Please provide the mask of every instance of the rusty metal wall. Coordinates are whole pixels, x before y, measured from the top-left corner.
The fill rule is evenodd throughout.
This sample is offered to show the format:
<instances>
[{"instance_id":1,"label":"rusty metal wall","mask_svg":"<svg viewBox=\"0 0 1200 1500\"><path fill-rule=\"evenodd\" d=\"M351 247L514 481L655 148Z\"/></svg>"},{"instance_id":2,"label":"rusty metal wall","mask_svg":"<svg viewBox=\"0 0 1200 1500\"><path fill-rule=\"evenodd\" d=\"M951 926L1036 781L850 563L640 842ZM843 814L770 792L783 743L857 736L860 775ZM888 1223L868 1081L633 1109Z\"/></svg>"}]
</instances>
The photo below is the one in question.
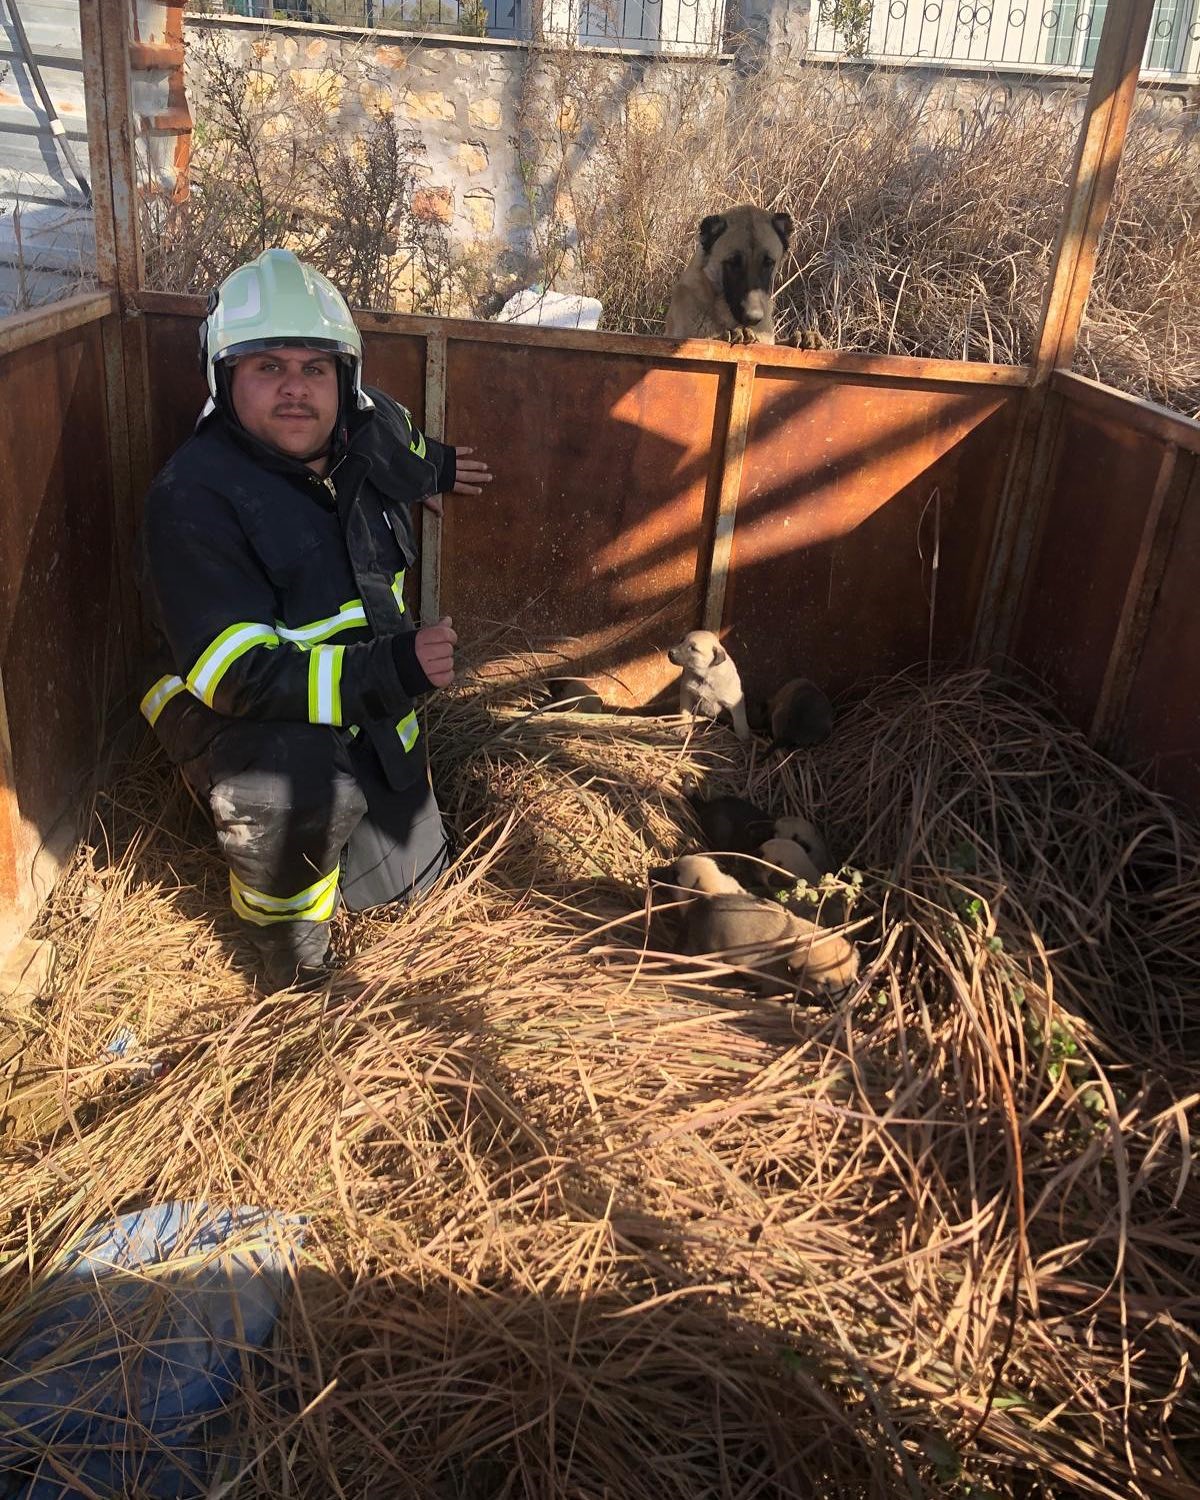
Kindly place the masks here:
<instances>
[{"instance_id":1,"label":"rusty metal wall","mask_svg":"<svg viewBox=\"0 0 1200 1500\"><path fill-rule=\"evenodd\" d=\"M732 384L732 371L620 354L454 341L447 356L447 436L489 456L498 478L485 496L448 503L442 546L441 606L478 638L507 625L536 644L563 650L581 672L602 679L605 700L626 706L650 701L676 673L661 650L698 621L714 437L722 388Z\"/></svg>"},{"instance_id":2,"label":"rusty metal wall","mask_svg":"<svg viewBox=\"0 0 1200 1500\"><path fill-rule=\"evenodd\" d=\"M764 694L788 676L809 676L837 692L866 676L898 670L918 662L960 660L968 648L1016 414L1016 391L929 381L907 385L760 369L754 388L724 620L750 696Z\"/></svg>"},{"instance_id":3,"label":"rusty metal wall","mask_svg":"<svg viewBox=\"0 0 1200 1500\"><path fill-rule=\"evenodd\" d=\"M1145 768L1163 789L1200 808L1200 547L1200 424L1074 375L1056 374L1053 379L1056 429L1051 458L1038 493L1029 497L1041 512L1012 654L1047 683L1070 718L1119 758Z\"/></svg>"},{"instance_id":4,"label":"rusty metal wall","mask_svg":"<svg viewBox=\"0 0 1200 1500\"><path fill-rule=\"evenodd\" d=\"M444 402L447 439L488 456L498 477L485 496L450 500L440 543L439 608L454 617L466 641L494 649L526 643L561 651L575 669L602 679L606 699L621 706L650 703L676 679L662 649L702 619L709 599L743 660L748 691L760 695L792 673L812 674L832 691L915 662L961 658L968 647L1024 377L1017 371L929 362L713 348L710 359L682 360L665 343L614 336L549 335L540 330L373 315L366 318L366 376L422 415L427 383L436 376L425 346L434 339L446 341L444 388L429 392L431 408ZM200 300L142 293L151 391L151 449L156 467L187 434L204 395L195 356ZM735 380L748 413L739 483L723 485ZM733 530L728 580L710 578L718 511L726 506Z\"/></svg>"},{"instance_id":5,"label":"rusty metal wall","mask_svg":"<svg viewBox=\"0 0 1200 1500\"><path fill-rule=\"evenodd\" d=\"M82 779L95 768L106 708L125 686L123 661L118 658L117 511L111 486L102 322L96 319L72 326L70 304L64 304L36 322L46 335L26 343L16 318L6 325L0 350L0 669L7 723L0 759L7 818L0 819L0 938L18 936L7 929L28 919L36 905L31 885L31 869L40 847L73 830L64 820L77 798ZM90 299L94 314L111 304L103 297Z\"/></svg>"}]
</instances>

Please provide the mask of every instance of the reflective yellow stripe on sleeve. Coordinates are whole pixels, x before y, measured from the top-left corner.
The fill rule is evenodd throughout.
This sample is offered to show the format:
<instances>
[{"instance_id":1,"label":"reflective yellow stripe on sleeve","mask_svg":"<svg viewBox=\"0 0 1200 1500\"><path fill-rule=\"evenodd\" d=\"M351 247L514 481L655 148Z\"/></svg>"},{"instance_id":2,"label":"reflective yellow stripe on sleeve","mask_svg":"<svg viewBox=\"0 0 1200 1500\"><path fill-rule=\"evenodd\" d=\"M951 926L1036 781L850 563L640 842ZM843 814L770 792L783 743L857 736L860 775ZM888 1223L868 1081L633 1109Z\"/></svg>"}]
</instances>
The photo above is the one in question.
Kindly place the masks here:
<instances>
[{"instance_id":1,"label":"reflective yellow stripe on sleeve","mask_svg":"<svg viewBox=\"0 0 1200 1500\"><path fill-rule=\"evenodd\" d=\"M243 655L256 646L276 647L280 640L271 626L254 622L242 622L230 626L207 647L190 671L186 680L187 688L211 708L217 687L228 668Z\"/></svg>"},{"instance_id":2,"label":"reflective yellow stripe on sleeve","mask_svg":"<svg viewBox=\"0 0 1200 1500\"><path fill-rule=\"evenodd\" d=\"M415 710L411 712L395 725L395 731L400 738L406 752L411 752L418 738L419 730Z\"/></svg>"},{"instance_id":3,"label":"reflective yellow stripe on sleeve","mask_svg":"<svg viewBox=\"0 0 1200 1500\"><path fill-rule=\"evenodd\" d=\"M410 449L418 458L423 458L426 456L427 448L424 434L418 430L411 428Z\"/></svg>"},{"instance_id":4,"label":"reflective yellow stripe on sleeve","mask_svg":"<svg viewBox=\"0 0 1200 1500\"><path fill-rule=\"evenodd\" d=\"M271 896L247 886L231 870L230 875L231 902L234 912L245 920L258 925L287 921L325 921L332 917L336 905L339 869L335 869L292 897L282 898Z\"/></svg>"},{"instance_id":5,"label":"reflective yellow stripe on sleeve","mask_svg":"<svg viewBox=\"0 0 1200 1500\"><path fill-rule=\"evenodd\" d=\"M345 646L318 645L311 648L309 655L308 700L309 723L342 726L341 679Z\"/></svg>"},{"instance_id":6,"label":"reflective yellow stripe on sleeve","mask_svg":"<svg viewBox=\"0 0 1200 1500\"><path fill-rule=\"evenodd\" d=\"M140 702L140 710L151 726L155 725L164 708L175 696L186 690L187 685L180 676L168 674L162 677L149 689Z\"/></svg>"},{"instance_id":7,"label":"reflective yellow stripe on sleeve","mask_svg":"<svg viewBox=\"0 0 1200 1500\"><path fill-rule=\"evenodd\" d=\"M406 569L401 569L395 574L391 588L394 599L401 613L405 612L404 588L406 573Z\"/></svg>"}]
</instances>

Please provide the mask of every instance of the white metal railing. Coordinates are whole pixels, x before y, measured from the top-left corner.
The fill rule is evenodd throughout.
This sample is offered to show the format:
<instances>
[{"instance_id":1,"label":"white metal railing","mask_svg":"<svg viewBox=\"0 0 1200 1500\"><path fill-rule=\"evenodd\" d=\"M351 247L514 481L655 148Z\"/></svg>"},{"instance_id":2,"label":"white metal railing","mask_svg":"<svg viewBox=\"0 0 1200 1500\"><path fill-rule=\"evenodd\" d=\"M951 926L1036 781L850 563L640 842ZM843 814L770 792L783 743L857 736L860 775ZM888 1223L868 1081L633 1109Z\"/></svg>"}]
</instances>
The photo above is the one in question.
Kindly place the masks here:
<instances>
[{"instance_id":1,"label":"white metal railing","mask_svg":"<svg viewBox=\"0 0 1200 1500\"><path fill-rule=\"evenodd\" d=\"M822 0L813 6L810 51L815 56L856 56L879 60L987 64L999 67L1089 73L1095 61L1107 0ZM1191 81L1200 78L1200 0L1156 0L1142 71L1151 76Z\"/></svg>"}]
</instances>

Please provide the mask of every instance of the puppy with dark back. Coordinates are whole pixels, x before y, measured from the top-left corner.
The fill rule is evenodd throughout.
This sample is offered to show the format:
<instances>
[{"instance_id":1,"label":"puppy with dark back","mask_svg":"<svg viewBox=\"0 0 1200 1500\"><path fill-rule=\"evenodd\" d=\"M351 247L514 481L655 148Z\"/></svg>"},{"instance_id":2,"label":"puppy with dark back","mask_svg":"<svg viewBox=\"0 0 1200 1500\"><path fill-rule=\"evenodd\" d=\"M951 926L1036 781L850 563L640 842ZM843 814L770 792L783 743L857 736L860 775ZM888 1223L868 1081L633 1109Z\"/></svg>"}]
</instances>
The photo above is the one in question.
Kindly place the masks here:
<instances>
[{"instance_id":1,"label":"puppy with dark back","mask_svg":"<svg viewBox=\"0 0 1200 1500\"><path fill-rule=\"evenodd\" d=\"M777 834L772 816L747 799L734 796L722 796L706 799L693 791L686 797L702 830L705 843L710 850L747 855L754 854L763 842Z\"/></svg>"},{"instance_id":2,"label":"puppy with dark back","mask_svg":"<svg viewBox=\"0 0 1200 1500\"><path fill-rule=\"evenodd\" d=\"M793 225L788 213L769 213L749 203L703 219L699 225L696 251L673 291L666 322L666 335L671 338L715 338L736 342L774 344L777 339L774 318L774 283L778 266L786 252Z\"/></svg>"},{"instance_id":3,"label":"puppy with dark back","mask_svg":"<svg viewBox=\"0 0 1200 1500\"><path fill-rule=\"evenodd\" d=\"M797 678L787 682L771 696L768 706L768 727L773 744L780 748L804 748L818 744L829 738L832 732L834 719L832 704L824 692L809 679Z\"/></svg>"}]
</instances>

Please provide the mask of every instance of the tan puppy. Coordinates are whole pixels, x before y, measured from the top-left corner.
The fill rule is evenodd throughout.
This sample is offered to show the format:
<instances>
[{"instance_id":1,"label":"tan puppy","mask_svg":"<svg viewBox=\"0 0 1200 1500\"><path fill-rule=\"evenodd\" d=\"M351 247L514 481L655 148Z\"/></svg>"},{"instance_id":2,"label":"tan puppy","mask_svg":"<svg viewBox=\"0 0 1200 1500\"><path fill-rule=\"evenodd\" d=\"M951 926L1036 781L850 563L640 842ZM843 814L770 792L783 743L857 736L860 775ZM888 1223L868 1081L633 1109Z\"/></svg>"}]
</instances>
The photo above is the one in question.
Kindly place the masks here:
<instances>
[{"instance_id":1,"label":"tan puppy","mask_svg":"<svg viewBox=\"0 0 1200 1500\"><path fill-rule=\"evenodd\" d=\"M690 632L667 651L668 659L683 670L680 686L680 714L702 715L716 719L724 708L730 713L737 737L745 742L750 736L741 681L735 665L714 633L702 629Z\"/></svg>"},{"instance_id":2,"label":"tan puppy","mask_svg":"<svg viewBox=\"0 0 1200 1500\"><path fill-rule=\"evenodd\" d=\"M785 253L793 225L787 213L770 214L754 205L741 205L722 214L707 215L699 224L697 250L674 289L666 320L666 335L671 338L723 338L736 342L775 344L773 288L777 268Z\"/></svg>"},{"instance_id":3,"label":"tan puppy","mask_svg":"<svg viewBox=\"0 0 1200 1500\"><path fill-rule=\"evenodd\" d=\"M765 842L758 851L759 856L770 864L785 872L795 880L803 880L813 885L819 884L822 872L802 845L793 839L776 837Z\"/></svg>"},{"instance_id":4,"label":"tan puppy","mask_svg":"<svg viewBox=\"0 0 1200 1500\"><path fill-rule=\"evenodd\" d=\"M788 990L801 989L821 996L836 993L853 983L858 973L858 951L839 934L828 932L786 910L776 902L755 898L706 856L685 856L674 864L674 884L697 895L688 908L684 947L688 953L720 958L736 966L757 969L779 981ZM777 988L766 980L766 988Z\"/></svg>"},{"instance_id":5,"label":"tan puppy","mask_svg":"<svg viewBox=\"0 0 1200 1500\"><path fill-rule=\"evenodd\" d=\"M821 873L834 871L836 867L820 832L809 820L799 816L777 818L774 822L774 833L777 838L792 840L801 846Z\"/></svg>"}]
</instances>

